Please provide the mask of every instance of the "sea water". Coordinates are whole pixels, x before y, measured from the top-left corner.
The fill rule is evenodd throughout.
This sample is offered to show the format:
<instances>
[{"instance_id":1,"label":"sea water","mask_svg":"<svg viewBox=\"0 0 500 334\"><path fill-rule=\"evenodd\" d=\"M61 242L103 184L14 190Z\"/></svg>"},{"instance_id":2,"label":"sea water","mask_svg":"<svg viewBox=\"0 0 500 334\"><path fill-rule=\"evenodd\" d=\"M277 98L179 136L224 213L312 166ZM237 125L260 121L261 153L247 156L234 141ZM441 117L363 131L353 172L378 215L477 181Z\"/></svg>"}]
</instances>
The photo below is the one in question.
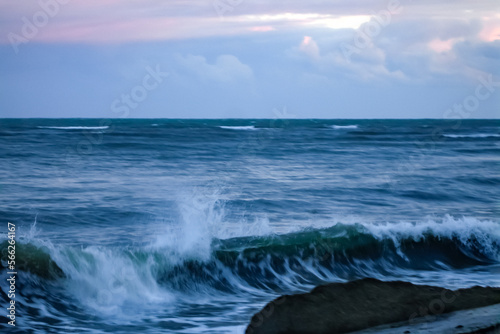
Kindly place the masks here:
<instances>
[{"instance_id":1,"label":"sea water","mask_svg":"<svg viewBox=\"0 0 500 334\"><path fill-rule=\"evenodd\" d=\"M343 282L365 277L433 285L456 289L475 285L500 287L500 120L180 120L146 119L123 120L75 119L4 119L0 121L0 231L2 250L2 278L7 278L8 221L16 225L16 327L7 325L9 281L1 280L1 326L16 333L242 333L253 314L276 296L307 291L320 283Z\"/></svg>"}]
</instances>

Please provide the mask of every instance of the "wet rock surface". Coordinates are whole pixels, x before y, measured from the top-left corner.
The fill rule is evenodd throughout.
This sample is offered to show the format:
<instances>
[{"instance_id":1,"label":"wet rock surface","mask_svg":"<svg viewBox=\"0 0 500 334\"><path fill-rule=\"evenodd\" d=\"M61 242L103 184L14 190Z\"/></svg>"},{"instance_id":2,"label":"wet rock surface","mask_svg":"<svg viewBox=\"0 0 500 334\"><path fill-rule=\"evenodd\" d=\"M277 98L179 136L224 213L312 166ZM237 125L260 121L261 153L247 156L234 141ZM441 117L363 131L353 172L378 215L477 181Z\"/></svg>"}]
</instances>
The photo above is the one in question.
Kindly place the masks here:
<instances>
[{"instance_id":1,"label":"wet rock surface","mask_svg":"<svg viewBox=\"0 0 500 334\"><path fill-rule=\"evenodd\" d=\"M346 283L335 283L319 286L308 293L293 295L284 295L267 304L263 309L254 315L246 331L247 334L288 333L345 333L369 328L381 325L400 322L410 324L422 321L431 321L438 315L461 310L477 308L500 303L500 288L484 287L474 287L466 289L451 290L433 286L419 285L401 281L385 282L374 279L368 278Z\"/></svg>"}]
</instances>

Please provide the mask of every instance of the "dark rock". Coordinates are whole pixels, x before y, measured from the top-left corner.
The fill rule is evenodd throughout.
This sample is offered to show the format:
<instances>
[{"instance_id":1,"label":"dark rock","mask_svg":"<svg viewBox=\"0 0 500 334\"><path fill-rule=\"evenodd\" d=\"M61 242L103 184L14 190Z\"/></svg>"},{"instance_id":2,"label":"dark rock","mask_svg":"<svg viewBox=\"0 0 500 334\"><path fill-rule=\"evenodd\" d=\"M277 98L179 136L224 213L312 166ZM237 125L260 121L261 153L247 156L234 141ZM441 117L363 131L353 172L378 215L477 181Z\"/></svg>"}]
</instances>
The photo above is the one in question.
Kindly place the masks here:
<instances>
[{"instance_id":1,"label":"dark rock","mask_svg":"<svg viewBox=\"0 0 500 334\"><path fill-rule=\"evenodd\" d=\"M396 322L406 321L410 323L418 321L432 321L436 315L460 310L480 307L500 303L500 288L476 287L454 291L438 287L419 285L401 281L385 282L370 278L346 283L334 283L317 287L309 293L282 296L269 303L259 312L254 315L246 331L247 334L310 333L320 334L325 333L344 333Z\"/></svg>"},{"instance_id":2,"label":"dark rock","mask_svg":"<svg viewBox=\"0 0 500 334\"><path fill-rule=\"evenodd\" d=\"M464 334L499 334L500 332L500 325L493 325L495 326L490 326L486 328L480 329L477 330L472 332L466 333Z\"/></svg>"}]
</instances>

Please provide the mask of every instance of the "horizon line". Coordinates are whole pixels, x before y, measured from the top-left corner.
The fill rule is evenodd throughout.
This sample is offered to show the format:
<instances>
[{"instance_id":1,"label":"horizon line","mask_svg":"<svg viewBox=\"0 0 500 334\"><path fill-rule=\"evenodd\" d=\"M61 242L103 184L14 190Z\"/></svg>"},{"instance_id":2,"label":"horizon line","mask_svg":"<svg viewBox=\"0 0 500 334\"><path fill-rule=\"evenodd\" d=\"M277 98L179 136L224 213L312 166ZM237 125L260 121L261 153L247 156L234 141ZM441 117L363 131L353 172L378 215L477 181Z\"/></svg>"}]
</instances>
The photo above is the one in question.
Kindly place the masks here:
<instances>
[{"instance_id":1,"label":"horizon line","mask_svg":"<svg viewBox=\"0 0 500 334\"><path fill-rule=\"evenodd\" d=\"M475 118L471 117L465 118L377 118L306 118L301 117L287 118L280 118L276 117L272 118L210 118L195 118L191 117L187 118L156 117L136 118L138 117L120 118L92 117L0 117L0 120L47 120L51 119L76 120L144 120L275 120L279 119L284 120L451 120L449 121L458 120L500 120L500 118Z\"/></svg>"}]
</instances>

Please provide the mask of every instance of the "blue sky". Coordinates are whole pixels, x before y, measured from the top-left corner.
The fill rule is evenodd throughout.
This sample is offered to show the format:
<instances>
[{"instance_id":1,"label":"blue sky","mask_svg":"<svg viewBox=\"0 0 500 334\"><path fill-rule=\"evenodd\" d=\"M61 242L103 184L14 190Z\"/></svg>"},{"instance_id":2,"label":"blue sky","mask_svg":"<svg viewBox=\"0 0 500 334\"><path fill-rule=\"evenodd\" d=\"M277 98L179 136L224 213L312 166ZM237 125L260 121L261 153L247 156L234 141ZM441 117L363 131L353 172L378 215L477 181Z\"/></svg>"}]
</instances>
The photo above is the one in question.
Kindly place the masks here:
<instances>
[{"instance_id":1,"label":"blue sky","mask_svg":"<svg viewBox=\"0 0 500 334\"><path fill-rule=\"evenodd\" d=\"M500 2L491 0L479 1L411 1L407 0L375 1L360 0L346 1L183 0L103 1L55 0L24 1L0 0L0 117L90 117L105 118L122 117L145 118L272 118L276 117L325 118L499 118L500 112Z\"/></svg>"}]
</instances>

